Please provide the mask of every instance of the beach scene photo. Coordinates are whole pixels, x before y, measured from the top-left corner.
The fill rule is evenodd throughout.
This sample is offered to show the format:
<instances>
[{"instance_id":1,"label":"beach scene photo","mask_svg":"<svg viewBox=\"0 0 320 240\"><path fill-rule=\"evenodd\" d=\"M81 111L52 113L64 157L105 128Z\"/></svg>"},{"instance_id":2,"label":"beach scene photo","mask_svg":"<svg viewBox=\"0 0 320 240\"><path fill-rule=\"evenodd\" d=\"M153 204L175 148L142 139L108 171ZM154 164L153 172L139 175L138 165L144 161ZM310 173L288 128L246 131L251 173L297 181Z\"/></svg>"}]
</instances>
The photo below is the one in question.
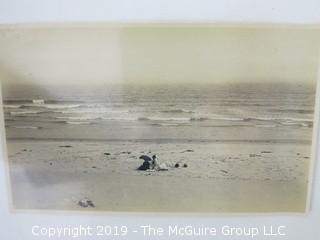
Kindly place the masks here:
<instances>
[{"instance_id":1,"label":"beach scene photo","mask_svg":"<svg viewBox=\"0 0 320 240\"><path fill-rule=\"evenodd\" d=\"M313 131L316 127L314 118L320 37L318 29L293 26L284 27L266 26L166 25L157 24L119 25L98 24L77 25L58 24L54 25L4 26L0 27L0 77L2 88L2 103L8 159L8 178L13 209L26 210L101 211L112 212L215 213L302 213L307 212L312 158Z\"/></svg>"}]
</instances>

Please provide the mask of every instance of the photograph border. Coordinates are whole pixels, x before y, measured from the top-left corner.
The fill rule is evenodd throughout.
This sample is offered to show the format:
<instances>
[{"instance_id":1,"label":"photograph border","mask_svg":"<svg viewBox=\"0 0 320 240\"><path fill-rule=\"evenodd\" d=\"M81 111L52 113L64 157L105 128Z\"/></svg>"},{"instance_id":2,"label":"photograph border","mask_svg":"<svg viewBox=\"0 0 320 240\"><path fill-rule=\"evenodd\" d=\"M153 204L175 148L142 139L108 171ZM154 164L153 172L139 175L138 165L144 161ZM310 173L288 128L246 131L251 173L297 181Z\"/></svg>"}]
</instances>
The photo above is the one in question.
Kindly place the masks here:
<instances>
[{"instance_id":1,"label":"photograph border","mask_svg":"<svg viewBox=\"0 0 320 240\"><path fill-rule=\"evenodd\" d=\"M84 0L54 1L31 0L27 2L19 0L2 0L0 11L0 24L24 24L62 22L132 22L136 23L153 22L166 22L173 23L178 22L219 23L223 22L229 24L235 22L239 22L247 24L272 24L315 25L320 26L319 8L320 4L319 0L287 0L281 1L273 0L262 2L254 0L226 0L209 1L205 0L197 1L188 1L183 4L179 1L165 0L160 1L138 0L133 4L128 0L121 1L113 0L108 1L100 0L93 0L89 2ZM297 216L279 215L236 216L232 217L225 216L205 217L173 216L167 217L155 215L150 215L141 217L129 215L116 216L112 215L71 214L45 213L14 213L10 211L7 197L6 172L0 172L0 188L2 193L0 199L0 209L1 215L0 222L3 229L1 236L9 240L24 239L28 240L35 239L31 234L31 227L36 224L42 224L42 226L61 225L69 225L73 226L81 224L123 224L133 228L143 224L150 224L158 226L165 226L169 224L191 225L215 225L219 226L230 225L243 227L271 225L283 225L287 227L286 236L280 236L285 240L298 240L302 239L317 240L320 235L320 166L319 162L320 152L319 129L314 136L316 143L314 147L314 157L318 159L313 162L313 190L310 194L311 207L309 213ZM3 133L4 126L1 106L0 111L0 171L5 171L5 155L6 150ZM129 235L127 239L150 239L142 235ZM217 236L216 240L233 239L239 239L239 237L232 237ZM256 239L274 239L274 237L262 236L256 236ZM317 109L319 108L319 97L317 97ZM319 110L317 110L315 117L319 118ZM317 92L319 92L320 88L318 83Z\"/></svg>"}]
</instances>

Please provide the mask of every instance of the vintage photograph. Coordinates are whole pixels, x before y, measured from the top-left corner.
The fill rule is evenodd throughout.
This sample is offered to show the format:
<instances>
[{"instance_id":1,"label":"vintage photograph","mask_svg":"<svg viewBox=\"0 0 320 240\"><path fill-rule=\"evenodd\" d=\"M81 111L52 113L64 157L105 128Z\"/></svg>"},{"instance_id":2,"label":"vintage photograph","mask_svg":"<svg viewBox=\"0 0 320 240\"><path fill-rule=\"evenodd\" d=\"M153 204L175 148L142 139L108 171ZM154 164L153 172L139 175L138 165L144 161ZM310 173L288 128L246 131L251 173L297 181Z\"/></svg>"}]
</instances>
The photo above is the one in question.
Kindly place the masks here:
<instances>
[{"instance_id":1,"label":"vintage photograph","mask_svg":"<svg viewBox=\"0 0 320 240\"><path fill-rule=\"evenodd\" d=\"M302 213L307 212L312 158L313 132L316 127L314 117L319 58L320 31L316 28L303 26L160 24L86 24L78 25L59 24L55 25L13 25L0 27L0 72L8 161L8 174L13 208L21 210L57 210L125 212L202 213Z\"/></svg>"}]
</instances>

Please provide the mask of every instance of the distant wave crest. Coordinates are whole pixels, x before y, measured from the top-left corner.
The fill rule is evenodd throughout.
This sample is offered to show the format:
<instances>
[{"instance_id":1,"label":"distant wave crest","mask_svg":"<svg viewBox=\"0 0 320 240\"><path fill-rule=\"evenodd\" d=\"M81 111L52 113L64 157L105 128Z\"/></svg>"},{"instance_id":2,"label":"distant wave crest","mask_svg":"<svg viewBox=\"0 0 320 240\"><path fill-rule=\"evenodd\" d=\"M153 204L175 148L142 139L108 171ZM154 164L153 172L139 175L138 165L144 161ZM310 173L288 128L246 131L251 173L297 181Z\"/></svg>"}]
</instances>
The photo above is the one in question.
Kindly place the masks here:
<instances>
[{"instance_id":1,"label":"distant wave crest","mask_svg":"<svg viewBox=\"0 0 320 240\"><path fill-rule=\"evenodd\" d=\"M88 121L66 121L67 124L79 125L83 125L94 124L92 122Z\"/></svg>"},{"instance_id":2,"label":"distant wave crest","mask_svg":"<svg viewBox=\"0 0 320 240\"><path fill-rule=\"evenodd\" d=\"M190 121L190 118L176 117L140 117L136 119L139 121Z\"/></svg>"},{"instance_id":3,"label":"distant wave crest","mask_svg":"<svg viewBox=\"0 0 320 240\"><path fill-rule=\"evenodd\" d=\"M81 104L23 104L19 106L21 107L19 108L38 108L55 109L62 109L77 108L81 107Z\"/></svg>"},{"instance_id":4,"label":"distant wave crest","mask_svg":"<svg viewBox=\"0 0 320 240\"><path fill-rule=\"evenodd\" d=\"M34 130L39 129L42 127L34 126L10 126L11 128L22 129L36 129Z\"/></svg>"},{"instance_id":5,"label":"distant wave crest","mask_svg":"<svg viewBox=\"0 0 320 240\"><path fill-rule=\"evenodd\" d=\"M16 111L18 112L13 111L15 112L10 112L10 115L17 116L30 115L34 115L42 113L44 113L44 111Z\"/></svg>"},{"instance_id":6,"label":"distant wave crest","mask_svg":"<svg viewBox=\"0 0 320 240\"><path fill-rule=\"evenodd\" d=\"M173 109L169 110L163 110L159 112L166 113L194 113L194 111L182 109Z\"/></svg>"},{"instance_id":7,"label":"distant wave crest","mask_svg":"<svg viewBox=\"0 0 320 240\"><path fill-rule=\"evenodd\" d=\"M7 109L18 109L22 107L23 105L8 104L4 104L4 108Z\"/></svg>"}]
</instances>

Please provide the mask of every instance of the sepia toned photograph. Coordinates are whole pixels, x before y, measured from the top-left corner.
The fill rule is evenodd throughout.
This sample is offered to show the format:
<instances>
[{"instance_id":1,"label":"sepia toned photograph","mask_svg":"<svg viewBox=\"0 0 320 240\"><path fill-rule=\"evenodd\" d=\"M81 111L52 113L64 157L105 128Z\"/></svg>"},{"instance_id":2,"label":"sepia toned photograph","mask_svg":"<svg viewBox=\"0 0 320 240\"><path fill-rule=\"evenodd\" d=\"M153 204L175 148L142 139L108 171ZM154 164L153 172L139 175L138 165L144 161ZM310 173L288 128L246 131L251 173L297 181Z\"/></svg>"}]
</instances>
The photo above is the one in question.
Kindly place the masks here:
<instances>
[{"instance_id":1,"label":"sepia toned photograph","mask_svg":"<svg viewBox=\"0 0 320 240\"><path fill-rule=\"evenodd\" d=\"M8 161L8 180L13 208L20 210L47 210L127 212L200 213L305 213L308 209L312 170L313 133L316 128L315 113L316 89L318 74L320 33L318 28L302 26L155 24L86 24L80 25L58 24L54 25L13 25L0 27L0 75Z\"/></svg>"}]
</instances>

